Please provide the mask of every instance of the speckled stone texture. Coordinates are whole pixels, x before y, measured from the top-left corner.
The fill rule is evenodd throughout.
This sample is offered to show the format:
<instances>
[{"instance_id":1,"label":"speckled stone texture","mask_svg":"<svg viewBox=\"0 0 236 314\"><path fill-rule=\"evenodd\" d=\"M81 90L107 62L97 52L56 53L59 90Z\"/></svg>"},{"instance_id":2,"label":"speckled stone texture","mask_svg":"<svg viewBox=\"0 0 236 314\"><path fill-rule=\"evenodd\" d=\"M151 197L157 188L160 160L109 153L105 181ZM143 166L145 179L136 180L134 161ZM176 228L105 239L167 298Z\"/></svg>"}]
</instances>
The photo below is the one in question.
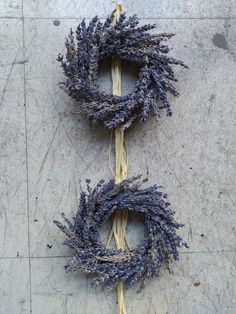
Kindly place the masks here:
<instances>
[{"instance_id":1,"label":"speckled stone texture","mask_svg":"<svg viewBox=\"0 0 236 314\"><path fill-rule=\"evenodd\" d=\"M0 129L0 284L0 314L32 313L37 314L69 314L116 313L116 293L105 291L101 288L94 289L90 287L88 278L79 274L65 274L62 268L71 251L61 244L64 238L51 221L59 217L62 209L69 218L77 210L80 190L86 178L90 178L94 184L101 178L108 179L112 177L111 169L114 165L114 148L109 131L95 126L91 128L84 118L76 114L76 105L56 84L63 79L63 74L56 59L57 53L64 51L64 39L71 27L75 27L82 17L89 19L96 14L103 18L115 8L109 1L61 0L57 1L35 0L1 0L0 5L0 112L1 116ZM141 173L147 174L151 184L157 182L165 187L178 220L186 224L179 234L189 242L190 250L182 249L180 262L174 265L174 276L163 271L160 279L151 281L143 292L137 295L135 289L125 291L127 312L141 314L146 313L155 314L232 314L236 313L236 147L236 87L236 2L232 0L166 1L128 0L122 2L128 14L138 13L142 23L156 22L158 32L173 32L177 35L169 42L172 48L171 55L184 61L191 68L187 70L176 67L177 87L181 94L179 98L171 99L173 115L170 119L163 114L159 122L152 118L146 124L136 123L126 133L129 156L129 176ZM133 247L143 239L143 222L130 215L128 237ZM123 68L123 94L133 89L138 70L128 65ZM101 71L99 82L102 88L109 91L111 87L109 71L106 66ZM109 232L109 226L104 226L101 232L104 243Z\"/></svg>"}]
</instances>

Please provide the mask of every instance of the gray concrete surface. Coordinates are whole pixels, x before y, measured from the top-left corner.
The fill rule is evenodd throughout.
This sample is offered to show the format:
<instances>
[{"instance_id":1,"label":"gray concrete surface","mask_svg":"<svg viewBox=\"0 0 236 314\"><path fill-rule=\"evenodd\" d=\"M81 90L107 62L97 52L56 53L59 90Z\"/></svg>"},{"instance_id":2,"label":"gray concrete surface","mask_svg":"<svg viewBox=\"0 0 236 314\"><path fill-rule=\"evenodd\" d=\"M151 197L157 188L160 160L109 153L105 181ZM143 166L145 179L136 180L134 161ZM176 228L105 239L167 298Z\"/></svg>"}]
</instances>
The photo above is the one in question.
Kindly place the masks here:
<instances>
[{"instance_id":1,"label":"gray concrete surface","mask_svg":"<svg viewBox=\"0 0 236 314\"><path fill-rule=\"evenodd\" d=\"M64 39L70 27L75 27L82 17L90 18L96 14L103 18L114 8L110 1L61 0L57 1L35 0L0 0L0 136L0 314L30 313L37 314L67 314L116 313L116 294L106 292L102 288L92 289L87 278L79 274L64 274L62 267L70 251L61 245L64 238L52 224L52 220L58 217L62 209L69 217L77 210L80 182L89 177L94 184L101 178L109 179L112 175L109 166L110 133L104 129L90 128L82 116L77 116L75 104L57 87L57 82L63 80L63 75L55 59L57 54L64 50ZM185 0L179 1L129 0L123 2L128 14L139 13L142 23L155 22L160 32L166 31L175 32L176 36L171 40L172 54L190 65L190 70L176 69L181 97L172 100L174 115L169 119L163 114L158 124L154 118L144 125L138 123L127 132L129 152L129 174L146 173L148 168L150 183L157 182L165 186L178 219L187 226L179 233L189 241L190 249L182 251L180 263L174 265L174 276L163 271L161 279L151 281L143 293L137 295L134 288L125 292L128 313L185 314L232 314L236 313L236 208L236 102L236 2L232 0ZM123 80L124 92L132 88L131 77L124 75ZM131 233L135 239L135 220L131 218ZM105 88L110 88L106 77L100 79ZM112 154L111 163L115 160Z\"/></svg>"}]
</instances>

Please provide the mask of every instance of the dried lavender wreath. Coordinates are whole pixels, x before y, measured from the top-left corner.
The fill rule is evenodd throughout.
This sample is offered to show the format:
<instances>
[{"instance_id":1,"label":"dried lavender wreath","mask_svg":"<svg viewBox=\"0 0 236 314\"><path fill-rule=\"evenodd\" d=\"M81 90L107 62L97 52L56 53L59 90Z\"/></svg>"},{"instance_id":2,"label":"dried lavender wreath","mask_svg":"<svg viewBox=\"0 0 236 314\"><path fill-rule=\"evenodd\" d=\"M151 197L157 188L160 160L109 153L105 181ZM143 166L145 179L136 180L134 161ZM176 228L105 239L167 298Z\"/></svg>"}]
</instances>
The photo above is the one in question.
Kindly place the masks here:
<instances>
[{"instance_id":1,"label":"dried lavender wreath","mask_svg":"<svg viewBox=\"0 0 236 314\"><path fill-rule=\"evenodd\" d=\"M58 59L63 69L66 79L62 84L67 93L78 101L78 110L86 115L93 122L101 121L109 129L115 128L120 126L129 127L134 120L138 119L142 121L146 121L150 113L155 113L159 118L160 109L165 109L169 117L171 114L170 104L167 98L167 91L176 97L179 94L171 82L177 81L172 66L177 65L187 67L183 62L167 56L170 49L163 42L175 35L167 32L156 35L148 33L157 26L155 25L149 25L139 26L138 16L126 17L125 13L121 14L119 20L113 25L115 11L102 23L97 16L92 19L86 27L85 19L78 26L75 33L71 30L65 43L67 51L66 55L59 54ZM97 82L98 68L100 61L108 57L118 57L123 60L130 61L139 64L141 68L139 76L134 92L125 96L116 96L111 94L107 94L99 89Z\"/></svg>"},{"instance_id":2,"label":"dried lavender wreath","mask_svg":"<svg viewBox=\"0 0 236 314\"><path fill-rule=\"evenodd\" d=\"M160 186L154 185L147 188L141 188L141 185L148 180L141 180L141 175L130 179L125 180L116 185L114 180L105 183L102 179L93 190L89 185L90 181L87 179L87 192L82 192L80 198L80 205L77 213L72 222L67 219L63 213L62 216L66 222L67 226L58 221L53 221L69 238L63 243L74 250L74 254L64 267L67 272L79 270L87 274L94 274L95 278L91 281L94 286L102 283L110 288L114 288L119 281L125 282L126 287L132 287L138 280L143 279L139 291L144 288L146 279L158 276L163 265L170 271L169 265L171 260L178 260L179 256L178 251L179 247L188 245L176 234L176 229L184 226L174 221L174 213L169 207L170 204L166 201L167 195L159 190ZM143 215L145 223L146 237L140 245L133 251L115 249L106 247L102 242L99 235L99 228L113 213L120 209L126 209Z\"/></svg>"}]
</instances>

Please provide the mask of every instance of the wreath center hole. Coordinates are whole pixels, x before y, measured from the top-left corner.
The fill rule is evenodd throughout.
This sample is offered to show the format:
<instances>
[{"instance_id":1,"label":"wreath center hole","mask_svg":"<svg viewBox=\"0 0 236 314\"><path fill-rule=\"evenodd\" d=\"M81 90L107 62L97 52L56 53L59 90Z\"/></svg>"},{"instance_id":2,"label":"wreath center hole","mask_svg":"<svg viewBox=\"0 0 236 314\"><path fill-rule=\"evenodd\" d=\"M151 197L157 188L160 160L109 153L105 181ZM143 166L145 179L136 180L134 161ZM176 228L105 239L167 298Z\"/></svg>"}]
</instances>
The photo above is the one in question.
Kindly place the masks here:
<instances>
[{"instance_id":1,"label":"wreath center hole","mask_svg":"<svg viewBox=\"0 0 236 314\"><path fill-rule=\"evenodd\" d=\"M121 86L122 90L122 96L127 95L131 93L133 93L134 90L139 77L140 67L137 63L129 61L123 60L121 60L121 78L122 82ZM108 94L112 93L112 88L111 67L112 62L111 58L106 58L99 63L98 72L98 76L97 83L100 89L101 90Z\"/></svg>"},{"instance_id":2,"label":"wreath center hole","mask_svg":"<svg viewBox=\"0 0 236 314\"><path fill-rule=\"evenodd\" d=\"M128 215L128 219L126 229L126 238L128 242L128 244L131 250L135 249L136 247L142 243L145 238L146 234L144 218L142 214L130 212L129 210ZM112 236L112 238L109 244L107 246L107 242L112 228L113 219L113 215L104 223L99 227L99 232L102 243L109 248L115 248L116 246L114 236Z\"/></svg>"}]
</instances>

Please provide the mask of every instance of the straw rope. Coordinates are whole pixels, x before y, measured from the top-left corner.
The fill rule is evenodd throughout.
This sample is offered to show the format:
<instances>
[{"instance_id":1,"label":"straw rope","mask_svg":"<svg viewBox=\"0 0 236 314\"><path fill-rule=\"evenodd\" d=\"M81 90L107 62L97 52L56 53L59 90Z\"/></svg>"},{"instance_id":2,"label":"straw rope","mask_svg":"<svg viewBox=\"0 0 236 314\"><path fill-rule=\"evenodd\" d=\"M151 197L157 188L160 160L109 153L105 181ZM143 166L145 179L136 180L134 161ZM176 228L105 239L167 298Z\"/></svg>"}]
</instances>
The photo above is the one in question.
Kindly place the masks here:
<instances>
[{"instance_id":1,"label":"straw rope","mask_svg":"<svg viewBox=\"0 0 236 314\"><path fill-rule=\"evenodd\" d=\"M116 169L115 174L116 184L127 178L128 163L127 162L127 148L124 139L124 130L120 127L115 129L115 143L116 165ZM125 235L127 222L128 218L128 214L127 210L120 210L115 213L113 221L112 233L115 239L117 248L120 249L124 249L126 244L126 240ZM114 95L121 96L121 60L117 58L112 58L112 67L111 71L112 75L112 90ZM119 282L117 286L118 308L118 314L125 314L127 313L125 308L123 286L123 282ZM122 5L116 3L116 8L114 24L119 19L120 15L123 11Z\"/></svg>"}]
</instances>

